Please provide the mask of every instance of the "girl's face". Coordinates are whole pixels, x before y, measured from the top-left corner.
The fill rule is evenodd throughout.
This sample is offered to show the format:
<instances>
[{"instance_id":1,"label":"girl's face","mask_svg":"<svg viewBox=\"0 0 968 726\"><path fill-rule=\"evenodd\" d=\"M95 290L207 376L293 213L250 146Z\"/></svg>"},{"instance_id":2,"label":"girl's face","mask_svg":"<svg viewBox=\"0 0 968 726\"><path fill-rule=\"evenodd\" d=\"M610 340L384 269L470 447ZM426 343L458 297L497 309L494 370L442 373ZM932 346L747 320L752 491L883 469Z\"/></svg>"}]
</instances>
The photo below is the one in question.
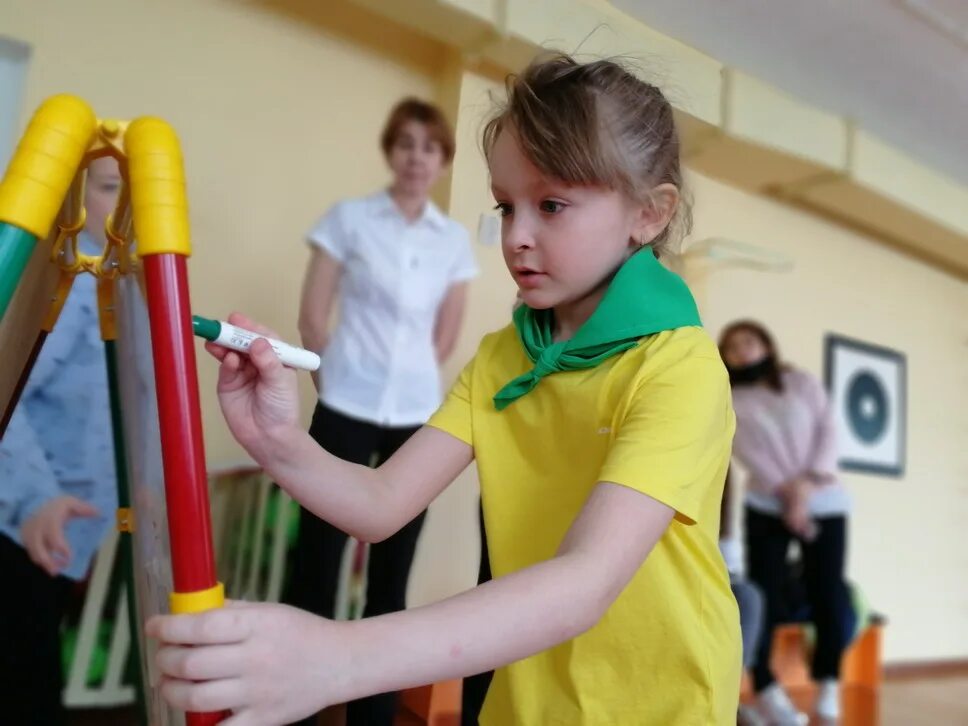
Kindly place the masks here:
<instances>
[{"instance_id":1,"label":"girl's face","mask_svg":"<svg viewBox=\"0 0 968 726\"><path fill-rule=\"evenodd\" d=\"M522 152L514 132L504 129L495 140L488 157L493 195L502 218L502 244L505 261L519 289L521 300L534 309L555 308L560 315L567 308L581 309L585 318L591 314L617 270L641 242L649 242L664 228L675 207L676 195L670 209L662 211L655 205L636 204L619 192L601 187L569 185L543 175Z\"/></svg>"},{"instance_id":2,"label":"girl's face","mask_svg":"<svg viewBox=\"0 0 968 726\"><path fill-rule=\"evenodd\" d=\"M428 127L419 121L411 120L403 124L387 156L387 160L394 177L393 190L409 197L428 197L431 189L443 173L446 167L442 145L431 136Z\"/></svg>"},{"instance_id":3,"label":"girl's face","mask_svg":"<svg viewBox=\"0 0 968 726\"><path fill-rule=\"evenodd\" d=\"M768 356L769 352L766 345L759 335L746 328L740 328L730 334L723 347L723 357L728 368L736 370L760 363Z\"/></svg>"},{"instance_id":4,"label":"girl's face","mask_svg":"<svg viewBox=\"0 0 968 726\"><path fill-rule=\"evenodd\" d=\"M86 231L97 241L103 245L106 241L105 224L108 215L113 211L116 204L121 182L121 178L116 159L110 157L102 157L91 162L88 167L85 188L85 207L87 211L85 226Z\"/></svg>"}]
</instances>

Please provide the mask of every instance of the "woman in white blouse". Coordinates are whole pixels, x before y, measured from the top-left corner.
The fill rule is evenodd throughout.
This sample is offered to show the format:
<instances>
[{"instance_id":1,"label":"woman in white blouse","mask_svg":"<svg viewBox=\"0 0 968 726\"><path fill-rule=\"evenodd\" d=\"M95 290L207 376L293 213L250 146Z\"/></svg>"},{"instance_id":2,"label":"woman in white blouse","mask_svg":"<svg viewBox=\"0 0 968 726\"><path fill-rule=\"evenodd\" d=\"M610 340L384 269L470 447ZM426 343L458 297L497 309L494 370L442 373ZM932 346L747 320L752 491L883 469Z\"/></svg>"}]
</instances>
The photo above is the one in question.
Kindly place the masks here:
<instances>
[{"instance_id":1,"label":"woman in white blouse","mask_svg":"<svg viewBox=\"0 0 968 726\"><path fill-rule=\"evenodd\" d=\"M319 398L310 429L311 436L330 453L355 463L379 464L390 457L429 417L441 403L440 363L452 352L461 324L467 281L477 273L466 230L441 212L428 197L453 157L453 135L439 108L415 99L404 99L391 111L380 142L393 178L389 188L366 197L341 201L333 206L307 234L312 253L303 288L299 324L304 347L322 353L322 365L316 381ZM332 619L345 534L303 509L287 599L288 603ZM423 519L423 513L395 535L370 549L365 617L404 609L409 572ZM386 694L348 705L347 724L392 725L396 694ZM330 331L330 316L338 296L338 322Z\"/></svg>"}]
</instances>

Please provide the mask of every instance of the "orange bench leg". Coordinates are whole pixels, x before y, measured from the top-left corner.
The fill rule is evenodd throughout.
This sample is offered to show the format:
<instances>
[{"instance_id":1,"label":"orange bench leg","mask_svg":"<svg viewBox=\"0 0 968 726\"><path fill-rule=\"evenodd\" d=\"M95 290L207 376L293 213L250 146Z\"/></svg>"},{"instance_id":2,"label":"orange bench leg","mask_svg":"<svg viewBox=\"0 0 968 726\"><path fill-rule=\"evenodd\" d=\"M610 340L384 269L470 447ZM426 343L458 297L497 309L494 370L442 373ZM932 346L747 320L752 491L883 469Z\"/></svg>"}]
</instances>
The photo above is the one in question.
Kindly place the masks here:
<instances>
[{"instance_id":1,"label":"orange bench leg","mask_svg":"<svg viewBox=\"0 0 968 726\"><path fill-rule=\"evenodd\" d=\"M395 721L395 726L460 726L462 681L458 679L406 690L401 694L400 705Z\"/></svg>"},{"instance_id":2,"label":"orange bench leg","mask_svg":"<svg viewBox=\"0 0 968 726\"><path fill-rule=\"evenodd\" d=\"M812 688L807 657L807 648L803 638L802 628L797 625L784 625L775 630L771 654L771 664L779 682L789 691ZM841 667L841 681L844 686L860 686L877 691L881 683L881 655L882 625L871 625L857 638L845 652ZM749 703L753 695L751 679L744 673L740 699Z\"/></svg>"}]
</instances>

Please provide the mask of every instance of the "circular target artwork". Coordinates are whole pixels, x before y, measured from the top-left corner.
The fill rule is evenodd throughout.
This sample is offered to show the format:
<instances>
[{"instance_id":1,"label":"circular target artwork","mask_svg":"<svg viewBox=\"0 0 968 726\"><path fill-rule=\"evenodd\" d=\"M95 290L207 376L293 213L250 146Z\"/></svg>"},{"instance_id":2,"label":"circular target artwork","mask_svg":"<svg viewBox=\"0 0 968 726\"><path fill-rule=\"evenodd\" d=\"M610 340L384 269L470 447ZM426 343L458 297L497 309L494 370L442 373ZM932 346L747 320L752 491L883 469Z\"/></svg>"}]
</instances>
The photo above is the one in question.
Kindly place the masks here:
<instances>
[{"instance_id":1,"label":"circular target artwork","mask_svg":"<svg viewBox=\"0 0 968 726\"><path fill-rule=\"evenodd\" d=\"M840 466L844 469L895 476L903 475L905 450L905 360L903 355L895 351L835 335L827 335L825 343L825 378L834 413L840 451Z\"/></svg>"}]
</instances>

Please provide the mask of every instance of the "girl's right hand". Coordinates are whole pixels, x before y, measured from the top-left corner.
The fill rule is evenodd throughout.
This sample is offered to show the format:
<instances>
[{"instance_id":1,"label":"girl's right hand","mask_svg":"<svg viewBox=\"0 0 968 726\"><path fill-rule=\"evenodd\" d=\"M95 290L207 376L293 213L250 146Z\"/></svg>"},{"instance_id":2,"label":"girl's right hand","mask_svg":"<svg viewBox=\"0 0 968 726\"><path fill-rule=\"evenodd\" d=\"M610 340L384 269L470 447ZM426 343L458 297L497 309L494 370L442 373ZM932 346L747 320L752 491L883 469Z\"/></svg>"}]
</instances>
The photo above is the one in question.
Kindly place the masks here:
<instances>
[{"instance_id":1,"label":"girl's right hand","mask_svg":"<svg viewBox=\"0 0 968 726\"><path fill-rule=\"evenodd\" d=\"M286 441L298 427L299 409L296 372L283 366L266 340L258 339L253 342L246 356L213 343L206 343L206 350L220 362L217 389L221 409L233 435L256 461L264 466L278 442ZM232 313L227 322L268 337L280 339L274 332L238 313Z\"/></svg>"},{"instance_id":2,"label":"girl's right hand","mask_svg":"<svg viewBox=\"0 0 968 726\"><path fill-rule=\"evenodd\" d=\"M155 659L163 678L159 688L162 696L175 708L193 711L233 711L223 725L248 726L291 723L306 718L325 707L362 695L349 689L361 685L378 667L355 656L361 651L356 632L360 629L354 621L332 622L283 604L230 602L226 606L201 613L153 616L146 625L147 634L161 643Z\"/></svg>"}]
</instances>

